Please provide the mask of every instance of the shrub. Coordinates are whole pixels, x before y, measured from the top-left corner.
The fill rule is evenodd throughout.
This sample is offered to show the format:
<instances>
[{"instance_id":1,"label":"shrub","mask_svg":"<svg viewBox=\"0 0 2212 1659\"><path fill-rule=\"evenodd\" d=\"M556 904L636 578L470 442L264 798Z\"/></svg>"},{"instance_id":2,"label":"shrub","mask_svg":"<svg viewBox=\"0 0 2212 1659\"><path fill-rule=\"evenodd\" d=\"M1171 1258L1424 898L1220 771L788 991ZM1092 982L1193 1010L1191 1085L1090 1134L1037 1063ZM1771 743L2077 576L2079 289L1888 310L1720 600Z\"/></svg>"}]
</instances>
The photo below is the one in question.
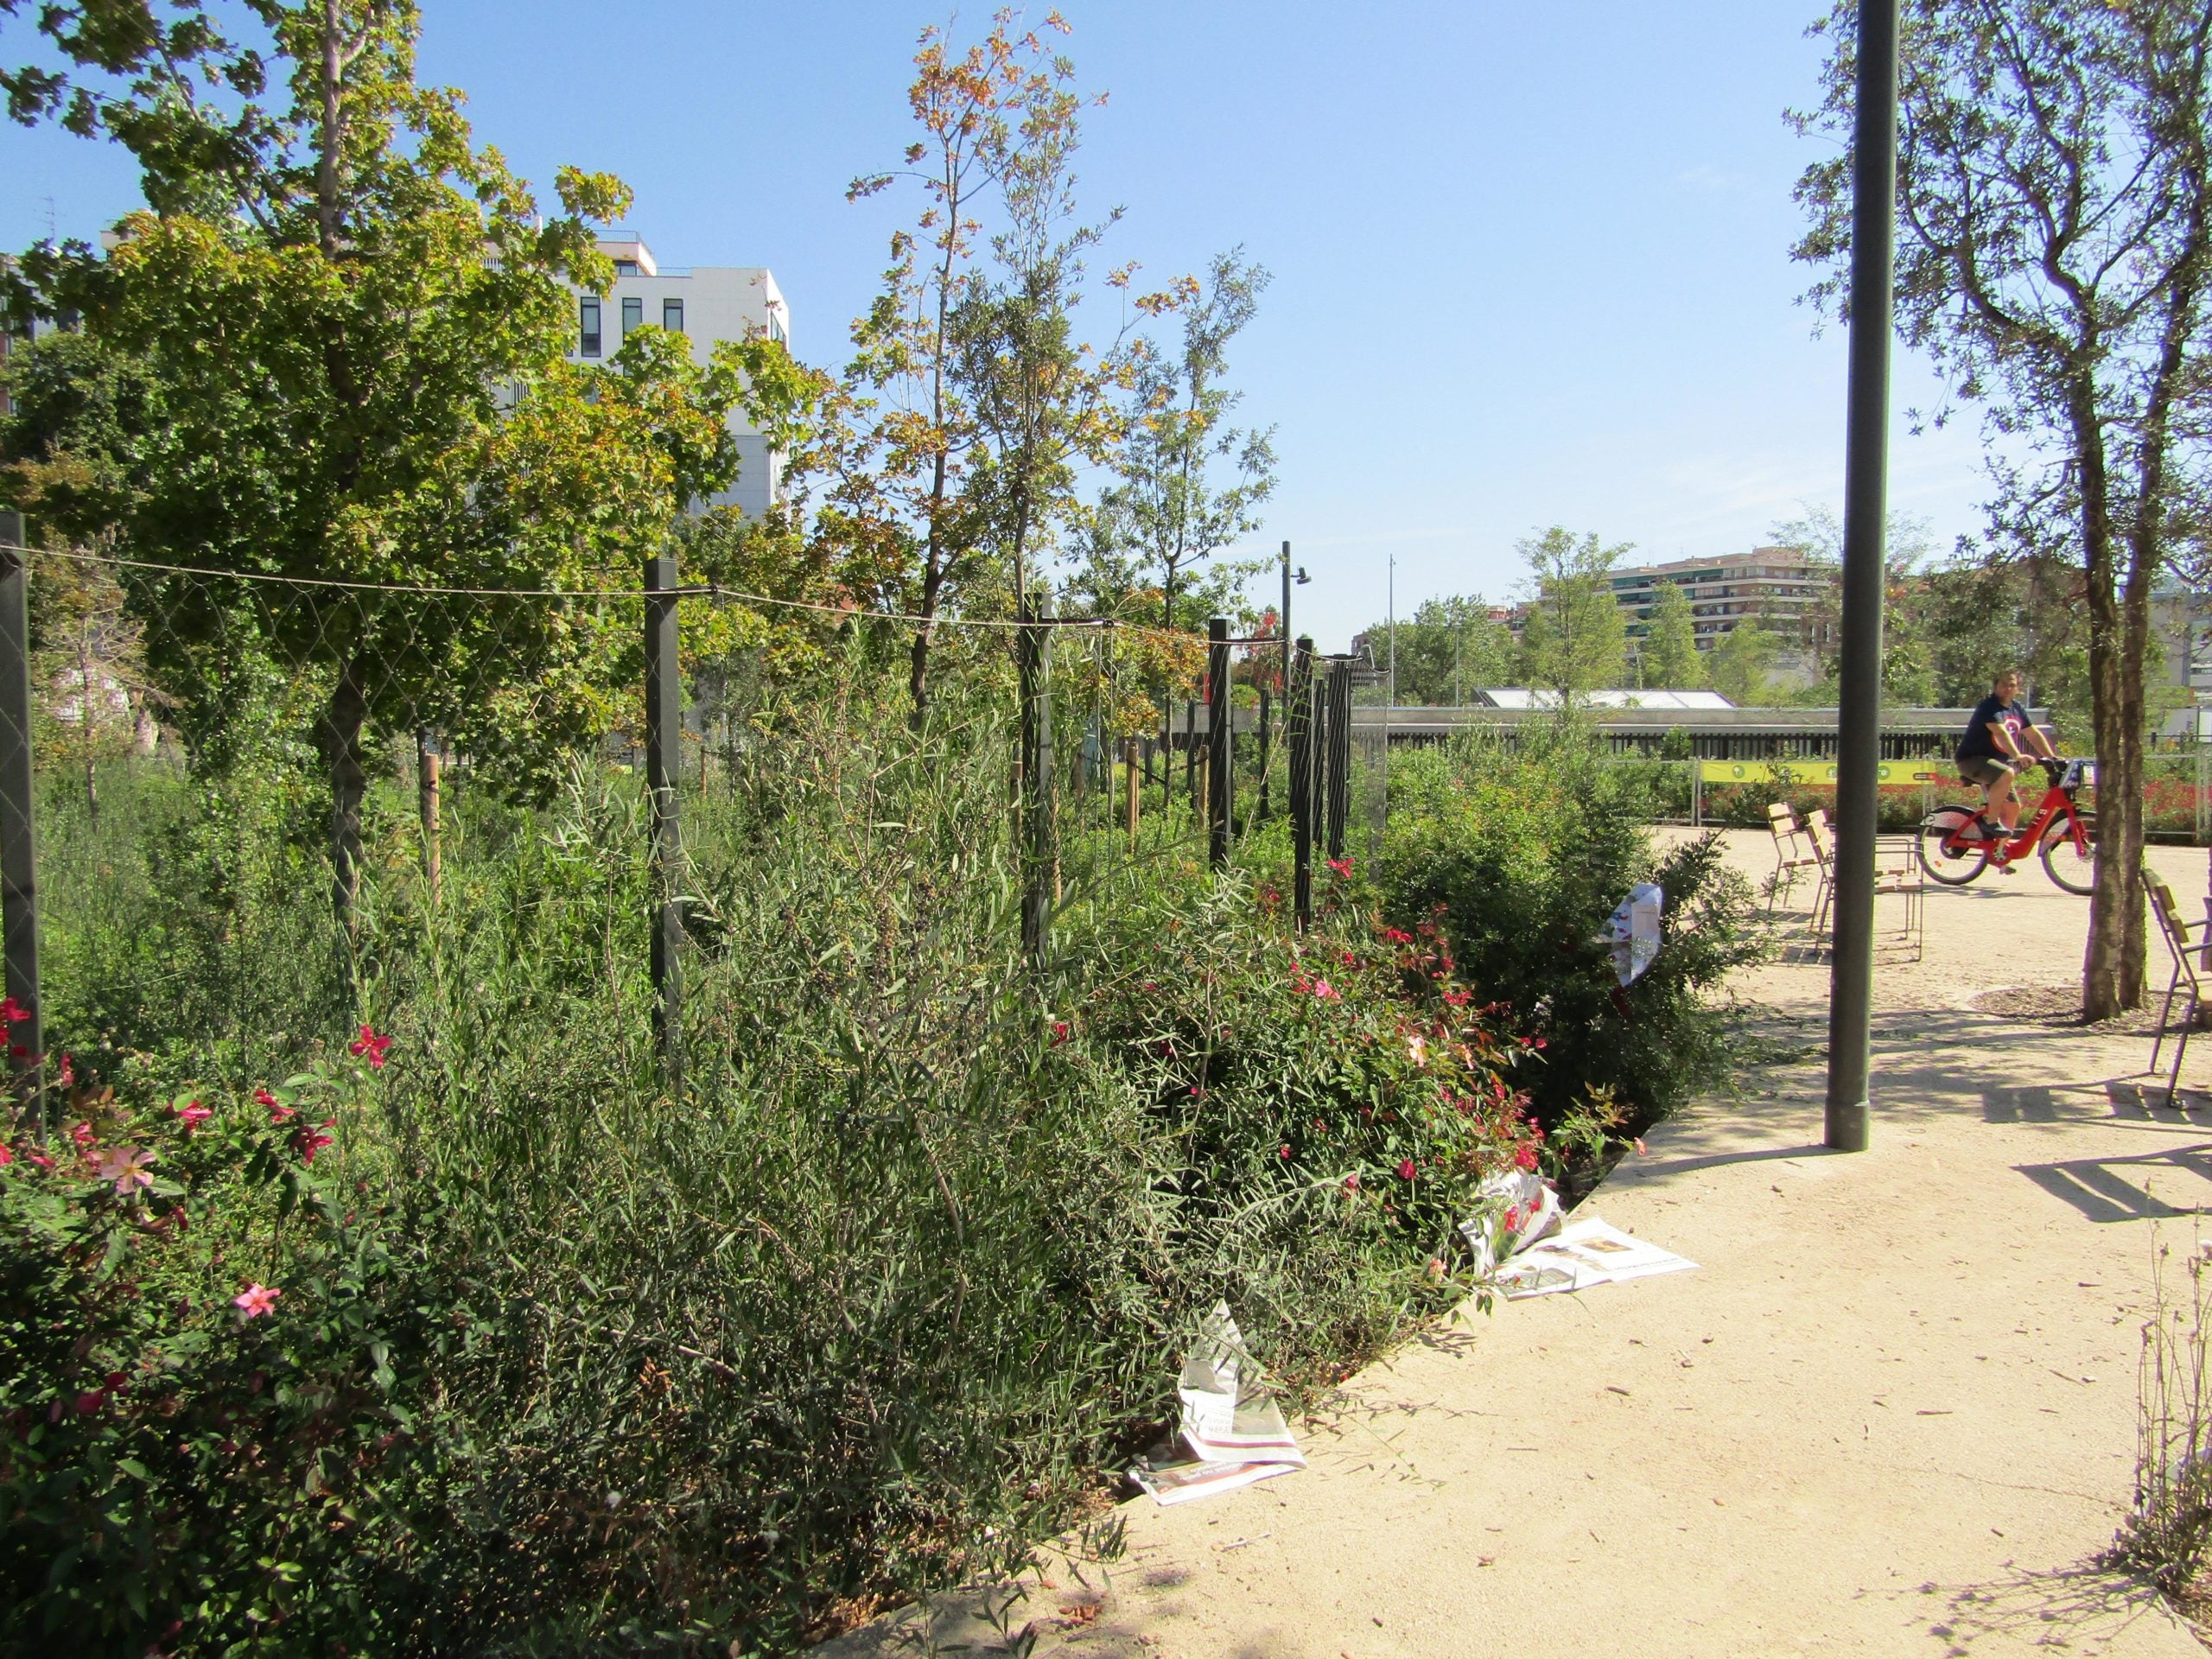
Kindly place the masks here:
<instances>
[{"instance_id":1,"label":"shrub","mask_svg":"<svg viewBox=\"0 0 2212 1659\"><path fill-rule=\"evenodd\" d=\"M1448 943L1459 972L1547 1040L1546 1065L1526 1081L1537 1121L1556 1132L1582 1112L1620 1107L1624 1133L1665 1116L1696 1090L1719 1084L1727 1074L1729 1013L1715 998L1728 973L1761 953L1750 925L1750 886L1724 866L1713 836L1654 855L1634 784L1601 760L1588 738L1570 727L1528 735L1516 756L1473 740L1394 760L1390 836L1377 883L1384 913L1401 928L1433 928ZM1666 893L1662 949L1631 988L1618 986L1603 925L1635 882L1654 880Z\"/></svg>"}]
</instances>

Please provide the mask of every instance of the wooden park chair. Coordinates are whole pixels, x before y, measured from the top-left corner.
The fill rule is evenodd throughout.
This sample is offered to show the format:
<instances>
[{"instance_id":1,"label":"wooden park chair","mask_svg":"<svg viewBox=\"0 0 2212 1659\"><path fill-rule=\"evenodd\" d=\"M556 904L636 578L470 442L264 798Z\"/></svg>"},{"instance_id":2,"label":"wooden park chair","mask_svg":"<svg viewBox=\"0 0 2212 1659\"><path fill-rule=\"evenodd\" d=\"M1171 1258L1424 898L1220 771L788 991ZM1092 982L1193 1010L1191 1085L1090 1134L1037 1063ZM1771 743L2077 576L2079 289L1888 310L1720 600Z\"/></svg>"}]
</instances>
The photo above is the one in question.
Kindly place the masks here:
<instances>
[{"instance_id":1,"label":"wooden park chair","mask_svg":"<svg viewBox=\"0 0 2212 1659\"><path fill-rule=\"evenodd\" d=\"M1784 889L1793 890L1801 871L1821 868L1821 861L1816 854L1807 849L1802 832L1788 804L1773 802L1767 811L1777 862L1770 881L1768 910L1770 914Z\"/></svg>"}]
</instances>

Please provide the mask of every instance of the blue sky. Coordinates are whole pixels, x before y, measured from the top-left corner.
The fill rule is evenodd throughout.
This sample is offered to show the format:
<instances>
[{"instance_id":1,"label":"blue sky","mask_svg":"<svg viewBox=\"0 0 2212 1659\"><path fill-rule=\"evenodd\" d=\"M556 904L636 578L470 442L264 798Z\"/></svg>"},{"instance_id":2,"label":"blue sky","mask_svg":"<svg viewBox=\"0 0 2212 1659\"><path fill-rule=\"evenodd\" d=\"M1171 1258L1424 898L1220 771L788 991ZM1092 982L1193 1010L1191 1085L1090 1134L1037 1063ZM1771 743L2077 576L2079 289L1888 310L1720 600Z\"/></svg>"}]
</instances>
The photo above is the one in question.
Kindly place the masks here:
<instances>
[{"instance_id":1,"label":"blue sky","mask_svg":"<svg viewBox=\"0 0 2212 1659\"><path fill-rule=\"evenodd\" d=\"M1513 594L1522 577L1514 541L1554 522L1637 545L1638 559L1706 556L1752 546L1776 523L1840 498L1845 342L1795 302L1808 278L1787 257L1800 221L1789 190L1815 148L1783 125L1782 109L1812 99L1819 56L1802 0L1612 0L1366 6L1067 0L1081 84L1111 95L1089 118L1080 169L1087 204L1127 208L1104 252L1161 281L1236 243L1275 274L1262 311L1231 362L1251 420L1276 426L1281 480L1257 545L1288 537L1312 576L1297 619L1331 649L1384 611L1386 562L1395 555L1400 613L1433 594ZM909 136L903 92L917 31L950 13L869 0L757 8L707 0L424 0L423 76L467 88L478 132L543 186L563 162L615 171L636 189L635 227L669 264L769 264L791 304L797 350L834 365L881 268L896 207L844 200L850 177L891 163ZM95 232L135 202L134 175L113 149L14 127L0 130L0 247ZM1920 365L1899 355L1892 502L1929 519L1938 548L1979 524L1980 445L1970 422L1915 437L1902 412L1939 396ZM11 55L24 25L0 28Z\"/></svg>"}]
</instances>

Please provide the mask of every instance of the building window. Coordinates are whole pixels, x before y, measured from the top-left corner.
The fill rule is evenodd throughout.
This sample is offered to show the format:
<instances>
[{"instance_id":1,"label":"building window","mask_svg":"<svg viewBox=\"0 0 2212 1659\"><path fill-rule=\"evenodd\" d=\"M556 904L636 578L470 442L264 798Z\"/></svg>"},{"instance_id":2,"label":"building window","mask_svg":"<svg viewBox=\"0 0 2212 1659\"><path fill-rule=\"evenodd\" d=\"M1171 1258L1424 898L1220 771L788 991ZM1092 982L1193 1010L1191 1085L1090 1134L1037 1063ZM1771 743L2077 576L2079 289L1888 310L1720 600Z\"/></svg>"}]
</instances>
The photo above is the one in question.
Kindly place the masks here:
<instances>
[{"instance_id":1,"label":"building window","mask_svg":"<svg viewBox=\"0 0 2212 1659\"><path fill-rule=\"evenodd\" d=\"M787 338L783 323L779 305L772 305L769 308L769 334L771 340L779 344L785 343Z\"/></svg>"},{"instance_id":2,"label":"building window","mask_svg":"<svg viewBox=\"0 0 2212 1659\"><path fill-rule=\"evenodd\" d=\"M634 258L618 258L613 261L614 270L618 276L639 274L639 265Z\"/></svg>"},{"instance_id":3,"label":"building window","mask_svg":"<svg viewBox=\"0 0 2212 1659\"><path fill-rule=\"evenodd\" d=\"M661 327L671 332L682 334L684 331L683 302L681 298L664 298L662 302Z\"/></svg>"},{"instance_id":4,"label":"building window","mask_svg":"<svg viewBox=\"0 0 2212 1659\"><path fill-rule=\"evenodd\" d=\"M621 331L625 340L636 329L643 326L643 301L641 297L630 296L621 299Z\"/></svg>"},{"instance_id":5,"label":"building window","mask_svg":"<svg viewBox=\"0 0 2212 1659\"><path fill-rule=\"evenodd\" d=\"M601 302L595 296L586 296L581 300L579 353L585 357L596 357L601 354Z\"/></svg>"}]
</instances>

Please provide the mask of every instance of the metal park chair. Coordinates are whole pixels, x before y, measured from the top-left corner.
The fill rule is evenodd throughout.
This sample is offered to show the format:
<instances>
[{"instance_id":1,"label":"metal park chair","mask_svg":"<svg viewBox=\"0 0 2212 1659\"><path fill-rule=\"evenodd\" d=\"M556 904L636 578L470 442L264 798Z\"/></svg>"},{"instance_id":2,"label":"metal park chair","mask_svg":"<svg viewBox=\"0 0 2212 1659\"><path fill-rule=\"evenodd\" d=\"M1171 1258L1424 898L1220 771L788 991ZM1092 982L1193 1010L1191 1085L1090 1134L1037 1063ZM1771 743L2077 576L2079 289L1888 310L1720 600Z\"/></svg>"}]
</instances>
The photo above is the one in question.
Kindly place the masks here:
<instances>
[{"instance_id":1,"label":"metal park chair","mask_svg":"<svg viewBox=\"0 0 2212 1659\"><path fill-rule=\"evenodd\" d=\"M1785 803L1771 803L1767 810L1777 862L1770 881L1768 911L1770 914L1783 890L1793 890L1800 871L1823 868L1819 855L1804 849L1802 834L1789 807Z\"/></svg>"},{"instance_id":2,"label":"metal park chair","mask_svg":"<svg viewBox=\"0 0 2212 1659\"><path fill-rule=\"evenodd\" d=\"M1920 961L1924 954L1924 879L1915 853L1915 837L1908 835L1877 836L1875 843L1874 893L1878 900L1885 895L1902 899L1903 914L1896 938L1900 948L1910 952L1909 957L1891 957L1889 960ZM1834 893L1834 846L1826 812L1817 808L1808 816L1806 831L1822 859L1821 882L1815 903L1811 929L1816 938L1826 938L1832 919Z\"/></svg>"},{"instance_id":3,"label":"metal park chair","mask_svg":"<svg viewBox=\"0 0 2212 1659\"><path fill-rule=\"evenodd\" d=\"M2164 880L2145 868L2139 874L2152 911L2172 957L2173 971L2162 1009L2147 1071L2157 1072L2159 1054L2170 1032L2175 1034L2176 1045L2166 1092L2169 1103L2176 1103L2179 1075L2188 1041L2204 1001L2199 964L2212 938L2212 919L2191 924L2182 918L2175 896ZM2172 1021L2175 1001L2185 990L2187 1001L2177 1027ZM2191 932L2208 932L2208 938L2191 943Z\"/></svg>"}]
</instances>

